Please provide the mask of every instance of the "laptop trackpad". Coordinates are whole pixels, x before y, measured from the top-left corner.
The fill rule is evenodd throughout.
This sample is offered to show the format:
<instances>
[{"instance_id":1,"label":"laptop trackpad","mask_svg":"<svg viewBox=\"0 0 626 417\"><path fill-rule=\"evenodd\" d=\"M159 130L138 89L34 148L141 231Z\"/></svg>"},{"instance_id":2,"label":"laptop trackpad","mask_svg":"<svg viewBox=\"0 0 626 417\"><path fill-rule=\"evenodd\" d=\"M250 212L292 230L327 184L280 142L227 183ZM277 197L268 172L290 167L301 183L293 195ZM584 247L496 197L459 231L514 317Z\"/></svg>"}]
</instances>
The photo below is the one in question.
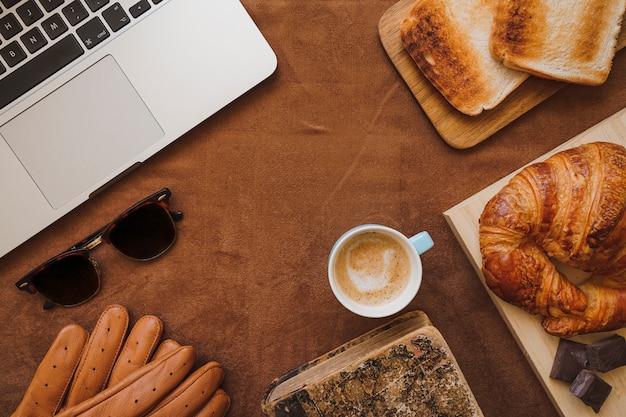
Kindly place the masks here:
<instances>
[{"instance_id":1,"label":"laptop trackpad","mask_svg":"<svg viewBox=\"0 0 626 417\"><path fill-rule=\"evenodd\" d=\"M0 132L45 196L52 207L58 208L122 167L128 166L130 161L164 136L162 130L113 57L107 56L1 127Z\"/></svg>"}]
</instances>

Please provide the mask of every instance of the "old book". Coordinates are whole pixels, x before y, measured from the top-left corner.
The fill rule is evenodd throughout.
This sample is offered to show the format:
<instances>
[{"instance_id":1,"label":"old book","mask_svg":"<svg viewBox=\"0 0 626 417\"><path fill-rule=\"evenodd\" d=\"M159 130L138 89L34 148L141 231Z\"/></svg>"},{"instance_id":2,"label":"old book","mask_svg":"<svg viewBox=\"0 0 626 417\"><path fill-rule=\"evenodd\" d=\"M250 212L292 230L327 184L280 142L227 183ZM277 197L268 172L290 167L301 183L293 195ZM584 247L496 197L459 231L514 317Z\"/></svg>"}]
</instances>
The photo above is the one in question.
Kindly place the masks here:
<instances>
[{"instance_id":1,"label":"old book","mask_svg":"<svg viewBox=\"0 0 626 417\"><path fill-rule=\"evenodd\" d=\"M445 340L423 311L414 311L405 314L276 379L270 386L262 402L263 411L267 417L376 416L483 416L478 404Z\"/></svg>"}]
</instances>

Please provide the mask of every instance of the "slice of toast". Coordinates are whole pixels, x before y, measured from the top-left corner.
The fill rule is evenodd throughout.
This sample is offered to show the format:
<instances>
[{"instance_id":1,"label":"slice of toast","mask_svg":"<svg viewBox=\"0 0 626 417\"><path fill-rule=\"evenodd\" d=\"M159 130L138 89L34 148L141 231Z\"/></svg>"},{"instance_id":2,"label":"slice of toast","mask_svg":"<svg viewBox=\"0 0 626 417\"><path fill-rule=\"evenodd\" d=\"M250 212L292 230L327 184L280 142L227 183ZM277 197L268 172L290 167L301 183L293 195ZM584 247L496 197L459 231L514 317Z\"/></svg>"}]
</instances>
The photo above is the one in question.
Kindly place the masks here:
<instances>
[{"instance_id":1,"label":"slice of toast","mask_svg":"<svg viewBox=\"0 0 626 417\"><path fill-rule=\"evenodd\" d=\"M626 5L626 0L581 0L573 1L551 0L500 0L496 9L490 44L494 58L500 60L508 67L528 72L540 77L587 85L598 85L603 83L608 76L616 50L616 39L619 34Z\"/></svg>"},{"instance_id":2,"label":"slice of toast","mask_svg":"<svg viewBox=\"0 0 626 417\"><path fill-rule=\"evenodd\" d=\"M528 77L527 73L509 69L493 58L490 53L489 42L497 0L416 0L407 18L402 21L400 31L403 44L419 68L430 81L455 108L468 115L479 115L483 110L492 109L499 103Z\"/></svg>"}]
</instances>

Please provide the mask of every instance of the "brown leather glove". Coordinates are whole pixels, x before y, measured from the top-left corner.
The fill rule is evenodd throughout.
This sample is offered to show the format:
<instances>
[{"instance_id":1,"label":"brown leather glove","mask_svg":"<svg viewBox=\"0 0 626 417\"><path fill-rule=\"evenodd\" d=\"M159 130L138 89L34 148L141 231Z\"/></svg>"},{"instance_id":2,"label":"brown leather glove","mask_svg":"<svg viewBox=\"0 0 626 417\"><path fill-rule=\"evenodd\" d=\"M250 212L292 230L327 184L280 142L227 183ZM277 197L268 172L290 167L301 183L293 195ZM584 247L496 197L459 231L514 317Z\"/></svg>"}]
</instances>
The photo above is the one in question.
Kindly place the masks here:
<instances>
[{"instance_id":1,"label":"brown leather glove","mask_svg":"<svg viewBox=\"0 0 626 417\"><path fill-rule=\"evenodd\" d=\"M126 339L129 322L128 310L117 304L107 308L100 317L90 337L85 329L75 324L68 325L62 329L46 354L13 417L90 416L114 415L123 417L156 416L174 415L183 417L224 416L230 405L230 397L220 388L225 373L218 362L209 362L188 376L195 362L195 350L189 346L180 346L176 341L166 340L159 344L163 326L161 320L154 316L145 316L139 319Z\"/></svg>"}]
</instances>

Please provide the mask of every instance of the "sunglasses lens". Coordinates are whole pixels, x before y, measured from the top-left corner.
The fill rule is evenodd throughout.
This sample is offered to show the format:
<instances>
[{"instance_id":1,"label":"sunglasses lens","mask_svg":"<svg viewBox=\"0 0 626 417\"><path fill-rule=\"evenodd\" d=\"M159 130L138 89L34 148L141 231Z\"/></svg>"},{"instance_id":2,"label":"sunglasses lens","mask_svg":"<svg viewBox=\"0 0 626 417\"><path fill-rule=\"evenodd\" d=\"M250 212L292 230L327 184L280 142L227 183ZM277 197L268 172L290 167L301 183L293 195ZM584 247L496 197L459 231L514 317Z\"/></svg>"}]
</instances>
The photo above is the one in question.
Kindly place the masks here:
<instances>
[{"instance_id":1,"label":"sunglasses lens","mask_svg":"<svg viewBox=\"0 0 626 417\"><path fill-rule=\"evenodd\" d=\"M111 230L109 236L110 242L122 253L132 258L142 260L149 260L161 254L165 251L174 243L176 236L176 230L172 219L168 211L162 206L158 204L147 204L138 208L120 221Z\"/></svg>"},{"instance_id":2,"label":"sunglasses lens","mask_svg":"<svg viewBox=\"0 0 626 417\"><path fill-rule=\"evenodd\" d=\"M79 254L71 254L59 258L45 267L32 278L32 283L39 293L52 302L65 306L70 306L82 303L90 298L97 293L100 281L98 271L89 259Z\"/></svg>"}]
</instances>

